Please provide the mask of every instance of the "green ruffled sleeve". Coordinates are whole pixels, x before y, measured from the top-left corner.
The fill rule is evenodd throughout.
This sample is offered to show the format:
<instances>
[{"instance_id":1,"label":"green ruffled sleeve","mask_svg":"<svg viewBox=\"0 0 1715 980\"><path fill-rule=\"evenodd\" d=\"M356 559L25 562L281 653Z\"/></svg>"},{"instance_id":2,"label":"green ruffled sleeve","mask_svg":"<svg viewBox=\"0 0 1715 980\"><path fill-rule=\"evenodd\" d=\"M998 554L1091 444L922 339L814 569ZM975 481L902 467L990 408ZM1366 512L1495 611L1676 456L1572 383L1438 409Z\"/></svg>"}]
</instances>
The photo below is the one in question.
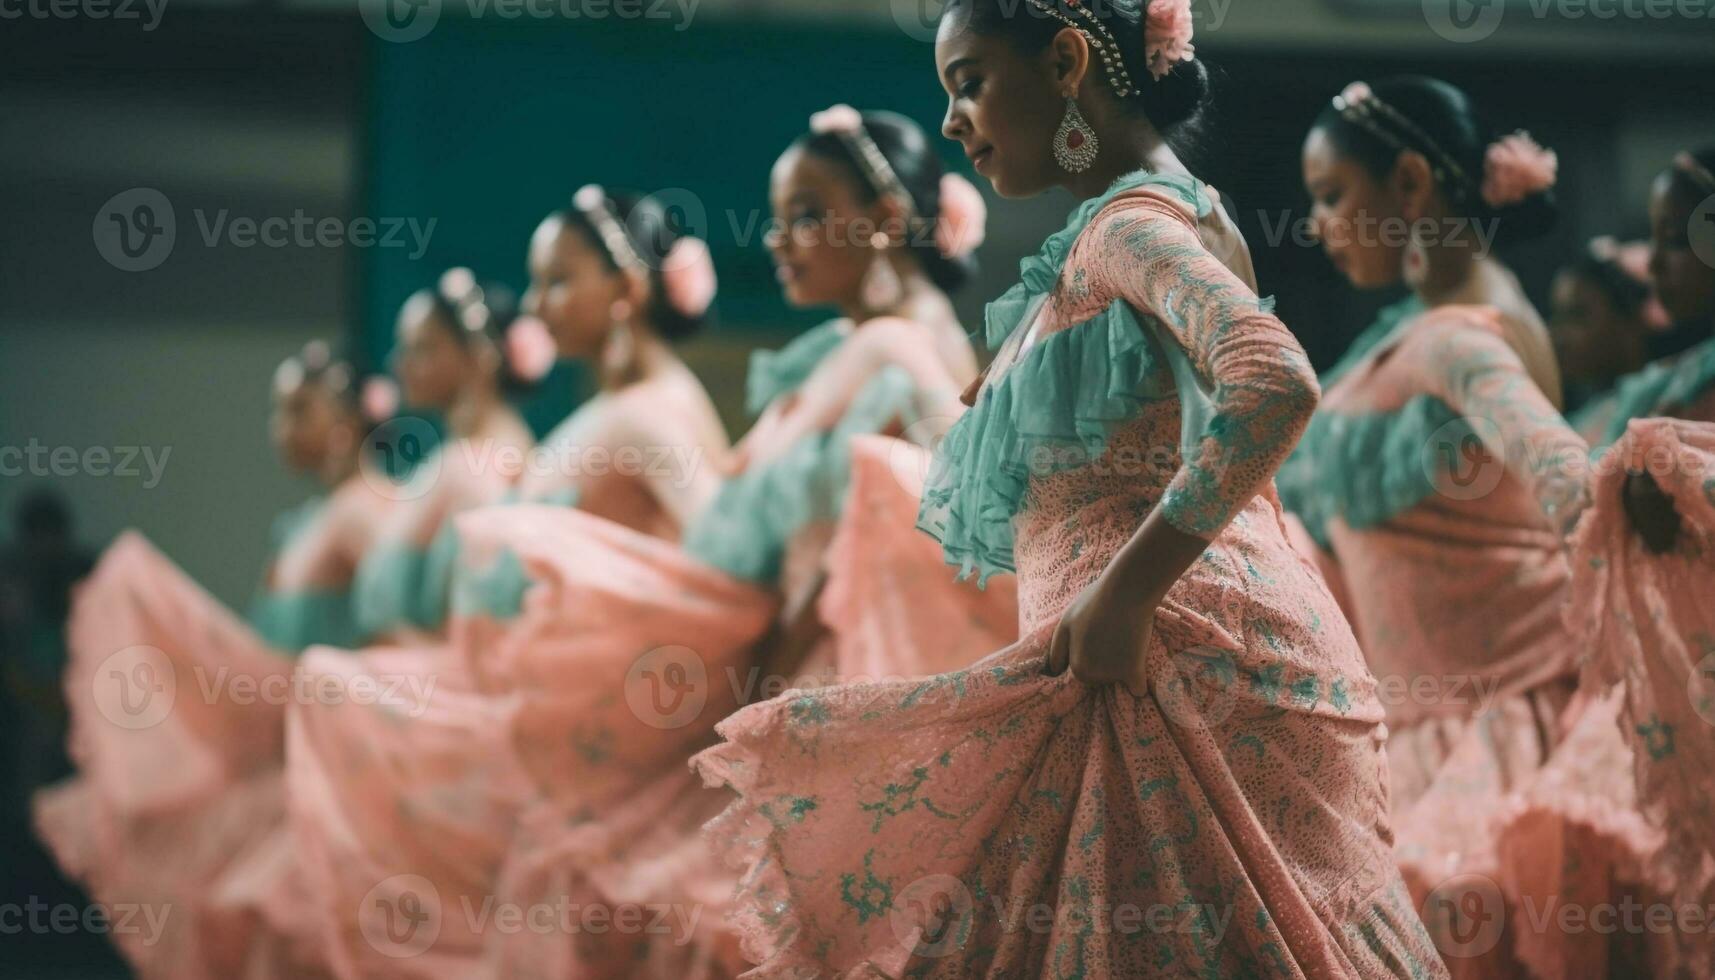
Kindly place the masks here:
<instances>
[{"instance_id":1,"label":"green ruffled sleeve","mask_svg":"<svg viewBox=\"0 0 1715 980\"><path fill-rule=\"evenodd\" d=\"M847 321L835 319L824 323L802 334L777 351L762 350L752 353L746 381L746 409L753 416L758 415L774 400L797 389L824 358L840 345Z\"/></svg>"},{"instance_id":2,"label":"green ruffled sleeve","mask_svg":"<svg viewBox=\"0 0 1715 980\"><path fill-rule=\"evenodd\" d=\"M1623 436L1630 420L1669 414L1673 409L1690 404L1715 385L1715 340L1708 340L1690 349L1670 361L1656 362L1635 373L1622 378L1615 387L1611 405L1607 406L1606 425L1596 445L1598 449L1609 446Z\"/></svg>"},{"instance_id":3,"label":"green ruffled sleeve","mask_svg":"<svg viewBox=\"0 0 1715 980\"><path fill-rule=\"evenodd\" d=\"M961 579L976 575L981 586L995 573L1015 571L1013 518L1021 510L1030 479L1085 466L1105 454L1110 434L1119 424L1136 417L1147 402L1175 397L1175 389L1160 344L1123 301L1081 325L1049 335L982 392L977 403L952 428L938 450L926 480L917 526L941 542L947 562L958 566Z\"/></svg>"},{"instance_id":4,"label":"green ruffled sleeve","mask_svg":"<svg viewBox=\"0 0 1715 980\"><path fill-rule=\"evenodd\" d=\"M1276 475L1276 485L1284 508L1298 515L1322 548L1329 547L1324 528L1328 515L1353 503L1361 508L1362 491L1342 489L1347 477L1329 467L1351 465L1341 459L1377 462L1388 474L1376 482L1396 489L1386 497L1415 505L1430 488L1426 477L1422 482L1411 476L1423 470L1419 456L1407 451L1402 460L1374 456L1386 446L1409 447L1411 440L1435 432L1434 427L1420 433L1414 429L1431 417L1436 428L1447 421L1450 410L1437 412L1420 405L1400 413L1406 433L1389 436L1395 423L1380 415L1363 433L1353 430L1364 427L1350 416L1339 416L1326 409L1317 410L1293 451ZM1383 308L1373 323L1360 333L1337 363L1318 377L1325 392L1335 385L1401 329L1402 325L1425 310L1423 302L1414 295ZM1350 442L1364 455L1342 455L1340 446ZM1391 517L1395 504L1382 504Z\"/></svg>"},{"instance_id":5,"label":"green ruffled sleeve","mask_svg":"<svg viewBox=\"0 0 1715 980\"><path fill-rule=\"evenodd\" d=\"M356 573L352 595L356 620L365 635L376 636L401 628L432 628L436 623L427 621L432 614L432 604L424 601L428 576L428 549L417 548L403 542L385 541L376 543L361 559Z\"/></svg>"},{"instance_id":6,"label":"green ruffled sleeve","mask_svg":"<svg viewBox=\"0 0 1715 980\"><path fill-rule=\"evenodd\" d=\"M464 617L483 616L504 622L514 618L521 612L524 596L531 584L520 558L510 548L503 548L491 563L477 569L464 560L461 539L452 527L442 532L450 543L443 561L445 570L437 576L446 583L444 595L449 596L451 612ZM576 506L579 495L575 487L531 499L530 503L571 508Z\"/></svg>"},{"instance_id":7,"label":"green ruffled sleeve","mask_svg":"<svg viewBox=\"0 0 1715 980\"><path fill-rule=\"evenodd\" d=\"M794 534L809 523L836 518L843 506L850 478L852 436L880 432L896 420L906 426L916 420L917 385L903 368L885 367L866 383L834 429L802 438L783 453L726 481L716 498L686 529L683 546L690 555L731 575L757 582L777 581L787 545Z\"/></svg>"},{"instance_id":8,"label":"green ruffled sleeve","mask_svg":"<svg viewBox=\"0 0 1715 980\"><path fill-rule=\"evenodd\" d=\"M254 599L248 611L247 619L262 638L275 649L294 654L315 645L325 645L348 649L359 647L365 635L353 613L352 593L348 590L313 590L315 591L263 593Z\"/></svg>"},{"instance_id":9,"label":"green ruffled sleeve","mask_svg":"<svg viewBox=\"0 0 1715 980\"><path fill-rule=\"evenodd\" d=\"M247 621L270 646L283 652L296 654L312 645L356 646L363 637L353 615L350 589L326 589L282 592L264 588L258 591L247 611ZM273 554L277 556L289 548L300 536L313 530L327 503L326 498L316 497L280 515L274 522L271 532Z\"/></svg>"}]
</instances>

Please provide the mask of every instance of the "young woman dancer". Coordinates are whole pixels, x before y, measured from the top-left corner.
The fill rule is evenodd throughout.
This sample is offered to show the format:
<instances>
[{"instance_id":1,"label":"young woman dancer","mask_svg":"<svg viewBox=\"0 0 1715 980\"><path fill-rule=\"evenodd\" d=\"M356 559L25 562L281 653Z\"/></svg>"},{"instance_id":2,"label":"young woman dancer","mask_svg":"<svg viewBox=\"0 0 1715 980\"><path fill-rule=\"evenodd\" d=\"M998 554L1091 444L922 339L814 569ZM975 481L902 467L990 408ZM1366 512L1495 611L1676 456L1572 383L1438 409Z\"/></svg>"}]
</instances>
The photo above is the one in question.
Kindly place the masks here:
<instances>
[{"instance_id":1,"label":"young woman dancer","mask_svg":"<svg viewBox=\"0 0 1715 980\"><path fill-rule=\"evenodd\" d=\"M1706 658L1715 628L1707 600L1715 518L1708 491L1715 447L1715 341L1707 341L1620 382L1603 442L1613 444L1595 490L1595 508L1579 529L1568 623L1591 639L1580 700L1588 704L1571 719L1564 746L1533 781L1510 798L1497 845L1505 888L1543 908L1571 907L1611 918L1603 929L1527 929L1516 941L1518 958L1535 977L1705 976L1715 969L1715 948L1708 929L1683 917L1715 904L1715 847L1708 829L1715 804L1715 742L1706 735L1715 711ZM1679 155L1652 186L1650 272L1663 305L1676 323L1715 326L1715 268L1694 249L1697 211L1715 196L1715 148ZM1660 416L1686 421L1640 421Z\"/></svg>"},{"instance_id":2,"label":"young woman dancer","mask_svg":"<svg viewBox=\"0 0 1715 980\"><path fill-rule=\"evenodd\" d=\"M537 382L553 360L535 353L544 347L539 321L516 316L501 294L490 295L469 270L460 268L444 273L436 288L419 291L407 300L398 318L395 360L407 405L441 414L448 429L446 440L418 461L396 493L402 500L360 564L353 601L366 636L383 639L423 638L441 631L447 587L444 562L435 561L433 546L452 515L503 499L519 481L526 452L534 445L534 437L504 395ZM379 449L410 456L409 434L401 431L396 439L380 438Z\"/></svg>"},{"instance_id":3,"label":"young woman dancer","mask_svg":"<svg viewBox=\"0 0 1715 980\"><path fill-rule=\"evenodd\" d=\"M253 841L255 814L280 805L276 785L251 778L255 770L280 757L283 707L277 701L300 649L316 642L354 642L358 637L348 595L364 546L391 503L359 471L360 448L374 418L365 418L358 377L349 365L332 357L326 344L315 341L281 364L273 379L272 437L289 470L315 479L326 491L275 522L275 548L246 625L133 532L120 537L76 596L69 632L71 656L66 682L73 714L72 750L81 774L36 800L38 832L68 872L104 903L136 902L153 909L170 908L159 941L143 943L133 931L115 930L122 952L143 977L197 976L206 957L231 948L189 926L191 913L230 855ZM239 683L252 685L252 696L238 699Z\"/></svg>"},{"instance_id":4,"label":"young woman dancer","mask_svg":"<svg viewBox=\"0 0 1715 980\"><path fill-rule=\"evenodd\" d=\"M931 976L1441 975L1438 957L1390 860L1381 703L1353 638L1329 593L1287 544L1270 478L1317 404L1317 387L1300 346L1218 253L1249 269L1237 232L1162 139L1202 104L1208 75L1192 57L1187 3L1088 6L1031 0L1028 17L991 0L956 0L942 16L935 61L950 101L944 128L1004 196L1026 196L1059 184L1086 200L1022 271L1024 280L989 309L989 340L1002 346L971 409L952 430L925 491L921 525L941 539L948 559L981 576L1016 566L1025 639L968 669L914 683L865 684L794 693L742 710L719 728L729 741L695 760L705 777L741 794L714 829L748 863L742 924L762 975L820 972Z\"/></svg>"},{"instance_id":5,"label":"young woman dancer","mask_svg":"<svg viewBox=\"0 0 1715 980\"><path fill-rule=\"evenodd\" d=\"M777 227L769 239L787 301L796 306L835 306L845 315L753 360L747 394L758 421L739 446L737 470L712 506L688 530L682 554L651 553L592 526L534 548L525 561L546 573L574 546L604 578L672 584L672 591L624 590L568 567L553 573L575 595L531 595L525 619L603 602L601 626L530 654L515 742L542 795L525 816L501 880L502 902L531 908L568 899L579 907L640 910L663 929L491 933L490 966L505 976L682 977L734 975L745 967L722 913L734 881L703 842L698 828L727 802L725 794L701 788L684 761L711 741L713 725L742 701L765 697L794 678L867 670L914 673L926 663L969 662L995 633L1010 634L1014 607L1010 593L949 595L931 631L909 612L890 619L886 590L915 575L892 567L921 560L921 552L891 547L898 534L867 540L847 519L851 508L893 507L913 460L901 443L859 451L856 436L880 432L933 433L936 417L958 413L958 392L976 377L976 361L946 295L963 280L981 225L982 199L966 181L945 175L923 132L903 117L836 107L818 115L773 167L770 192ZM876 657L875 637L901 638L898 660ZM657 908L699 914L657 920Z\"/></svg>"},{"instance_id":6,"label":"young woman dancer","mask_svg":"<svg viewBox=\"0 0 1715 980\"><path fill-rule=\"evenodd\" d=\"M488 894L524 794L522 775L513 763L505 693L469 678L492 670L508 620L517 615L527 583L512 554L484 554L481 574L461 578L453 597L452 646L425 650L310 651L298 669L308 686L350 690L413 659L437 677L437 689L403 713L397 706L328 701L295 705L290 714L289 781L293 794L291 841L309 883L313 903L335 922L334 965L341 975L370 975L365 956L387 965L372 943L374 922L362 916L368 892L392 876L413 876L450 896ZM716 492L729 447L713 403L671 346L699 329L714 299L715 274L703 241L673 231L659 202L631 195L614 195L592 184L538 226L530 248L531 289L525 303L546 324L560 355L591 361L602 388L531 453L516 501L472 514L482 525L528 539L540 532L545 509L570 506L635 533L669 540ZM407 974L464 969L475 940L455 934L467 917L451 916L433 954L393 966ZM449 529L440 561L466 561L464 538ZM573 553L565 560L584 564L593 556Z\"/></svg>"},{"instance_id":7,"label":"young woman dancer","mask_svg":"<svg viewBox=\"0 0 1715 980\"><path fill-rule=\"evenodd\" d=\"M1591 440L1594 422L1579 423L1592 413L1598 413L1618 379L1646 366L1650 336L1666 330L1669 325L1664 308L1654 298L1648 270L1649 245L1644 242L1620 243L1606 236L1593 239L1579 257L1558 272L1551 286L1549 328L1567 388L1568 417L1580 434Z\"/></svg>"},{"instance_id":8,"label":"young woman dancer","mask_svg":"<svg viewBox=\"0 0 1715 980\"><path fill-rule=\"evenodd\" d=\"M1555 159L1521 132L1493 139L1465 94L1437 80L1411 77L1348 85L1319 117L1305 143L1302 162L1319 235L1335 264L1359 287L1407 282L1425 306L1326 391L1322 409L1300 449L1316 480L1299 513L1337 562L1357 634L1387 699L1392 806L1398 818L1400 865L1456 975L1508 969L1506 944L1476 951L1462 944L1465 888L1495 876L1494 817L1506 792L1526 781L1549 758L1574 689L1580 642L1561 620L1570 577L1566 538L1587 501L1587 448L1556 411L1560 383L1548 335L1512 274L1490 251L1496 236L1523 237L1552 221ZM1410 228L1403 248L1362 229Z\"/></svg>"},{"instance_id":9,"label":"young woman dancer","mask_svg":"<svg viewBox=\"0 0 1715 980\"><path fill-rule=\"evenodd\" d=\"M1697 210L1710 196L1703 179L1715 165L1715 146L1696 152L1684 152L1653 182L1649 204L1652 232L1648 268L1660 305L1676 331L1697 332L1704 340L1618 380L1609 396L1574 419L1589 433L1593 445L1607 445L1622 436L1630 419L1663 416L1702 421L1715 417L1715 337L1711 337L1711 307L1715 305L1715 280L1711 264L1694 249L1694 236L1710 234L1710 228L1696 225Z\"/></svg>"}]
</instances>

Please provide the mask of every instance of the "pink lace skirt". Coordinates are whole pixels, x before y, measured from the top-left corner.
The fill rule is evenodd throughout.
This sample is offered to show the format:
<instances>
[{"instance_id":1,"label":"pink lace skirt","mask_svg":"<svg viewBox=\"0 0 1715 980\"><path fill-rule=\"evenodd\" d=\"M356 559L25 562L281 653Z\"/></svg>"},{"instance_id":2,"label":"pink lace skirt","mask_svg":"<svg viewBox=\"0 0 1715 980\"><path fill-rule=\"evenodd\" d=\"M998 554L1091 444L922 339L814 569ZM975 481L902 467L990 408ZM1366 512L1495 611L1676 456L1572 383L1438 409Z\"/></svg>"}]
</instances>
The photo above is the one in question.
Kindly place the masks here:
<instances>
[{"instance_id":1,"label":"pink lace skirt","mask_svg":"<svg viewBox=\"0 0 1715 980\"><path fill-rule=\"evenodd\" d=\"M735 919L758 976L1092 976L1243 975L1396 977L1445 975L1391 859L1380 709L1349 629L1279 536L1248 519L1215 549L1272 591L1254 596L1226 575L1227 562L1200 563L1158 612L1148 655L1155 685L1147 698L1042 674L1051 623L968 668L925 678L797 691L743 709L720 725L723 743L693 761L709 784L730 787L739 799L708 828L717 848L741 869ZM1102 556L1087 551L1079 560L1098 568Z\"/></svg>"},{"instance_id":2,"label":"pink lace skirt","mask_svg":"<svg viewBox=\"0 0 1715 980\"><path fill-rule=\"evenodd\" d=\"M1534 913L1515 941L1518 958L1535 977L1707 977L1715 970L1715 945L1707 911L1715 906L1715 728L1715 607L1708 599L1715 563L1715 425L1656 419L1634 421L1612 451L1623 464L1604 467L1595 485L1595 502L1577 529L1569 624L1591 649L1578 710L1563 747L1535 779L1509 799L1500 820L1497 846L1502 886ZM1621 490L1627 469L1649 471L1672 499L1682 519L1682 535L1670 554L1653 555L1643 545L1622 509Z\"/></svg>"},{"instance_id":3,"label":"pink lace skirt","mask_svg":"<svg viewBox=\"0 0 1715 980\"><path fill-rule=\"evenodd\" d=\"M732 977L747 969L730 913L738 875L710 848L700 829L732 800L730 792L704 787L684 766L689 750L659 769L638 771L651 777L626 796L605 803L542 801L525 819L502 878L503 902L524 908L577 907L594 918L634 916L632 927L592 931L585 920L573 924L570 936L520 929L491 943L491 963L503 977L635 978ZM886 678L914 676L969 663L1016 635L1016 593L1011 577L996 579L985 592L955 581L934 541L913 530L926 453L902 440L873 437L854 440L850 494L821 561L827 577L817 609L829 635L795 677L794 683L824 683L829 676ZM779 689L780 678L740 683L741 700L759 700ZM744 666L738 677L752 679L754 649L747 647L731 664ZM700 729L701 749L713 740L712 725Z\"/></svg>"}]
</instances>

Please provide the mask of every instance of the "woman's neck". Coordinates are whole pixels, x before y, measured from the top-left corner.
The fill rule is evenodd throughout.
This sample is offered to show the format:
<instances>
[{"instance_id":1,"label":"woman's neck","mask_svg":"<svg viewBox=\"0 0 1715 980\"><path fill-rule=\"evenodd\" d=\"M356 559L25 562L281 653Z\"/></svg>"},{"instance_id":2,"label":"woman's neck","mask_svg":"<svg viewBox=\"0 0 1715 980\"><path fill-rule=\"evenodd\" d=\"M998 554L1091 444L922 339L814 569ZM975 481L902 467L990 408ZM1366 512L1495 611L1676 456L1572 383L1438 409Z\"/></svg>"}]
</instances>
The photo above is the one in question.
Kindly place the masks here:
<instances>
[{"instance_id":1,"label":"woman's neck","mask_svg":"<svg viewBox=\"0 0 1715 980\"><path fill-rule=\"evenodd\" d=\"M1099 134L1100 151L1090 169L1079 174L1067 174L1060 184L1082 201L1098 197L1122 177L1140 170L1163 174L1192 175L1151 124L1145 120L1122 116L1103 125Z\"/></svg>"},{"instance_id":2,"label":"woman's neck","mask_svg":"<svg viewBox=\"0 0 1715 980\"><path fill-rule=\"evenodd\" d=\"M359 466L359 454L355 452L348 454L341 454L329 459L324 465L318 476L319 480L327 490L331 491L336 489L357 473Z\"/></svg>"},{"instance_id":3,"label":"woman's neck","mask_svg":"<svg viewBox=\"0 0 1715 980\"><path fill-rule=\"evenodd\" d=\"M455 438L470 438L482 431L502 406L498 393L488 386L474 382L462 393L446 413L449 430Z\"/></svg>"},{"instance_id":4,"label":"woman's neck","mask_svg":"<svg viewBox=\"0 0 1715 980\"><path fill-rule=\"evenodd\" d=\"M611 393L656 375L679 361L670 346L652 331L632 324L622 324L614 328L598 357L598 386L603 393Z\"/></svg>"},{"instance_id":5,"label":"woman's neck","mask_svg":"<svg viewBox=\"0 0 1715 980\"><path fill-rule=\"evenodd\" d=\"M858 328L873 320L891 317L934 323L939 322L951 316L951 305L946 296L923 272L915 261L899 258L897 251L890 259L901 282L900 296L895 302L879 307L871 306L862 300L861 294L839 304L840 312Z\"/></svg>"}]
</instances>

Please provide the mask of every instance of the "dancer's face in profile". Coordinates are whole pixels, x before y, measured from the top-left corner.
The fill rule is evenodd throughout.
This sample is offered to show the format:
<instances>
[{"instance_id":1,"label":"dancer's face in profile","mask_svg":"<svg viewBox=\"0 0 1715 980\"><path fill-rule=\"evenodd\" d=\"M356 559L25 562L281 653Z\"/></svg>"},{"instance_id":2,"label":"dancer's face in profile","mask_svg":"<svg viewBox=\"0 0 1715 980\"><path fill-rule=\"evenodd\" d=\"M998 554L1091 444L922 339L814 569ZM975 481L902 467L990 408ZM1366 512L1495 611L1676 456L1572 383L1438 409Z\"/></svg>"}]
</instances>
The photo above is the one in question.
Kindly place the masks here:
<instances>
[{"instance_id":1,"label":"dancer's face in profile","mask_svg":"<svg viewBox=\"0 0 1715 980\"><path fill-rule=\"evenodd\" d=\"M975 170L990 181L997 193L1006 198L1025 198L1057 186L1063 174L1053 158L1052 143L1065 111L1060 65L1076 32L1067 28L1058 40L1036 55L1025 55L1004 37L980 35L970 29L970 4L950 8L941 19L936 40L936 69L949 101L941 133L960 144Z\"/></svg>"},{"instance_id":2,"label":"dancer's face in profile","mask_svg":"<svg viewBox=\"0 0 1715 980\"><path fill-rule=\"evenodd\" d=\"M404 402L413 407L441 410L450 407L457 399L462 388L480 368L475 352L477 345L462 345L452 332L462 328L451 323L426 291L414 295L405 303L397 321L395 363Z\"/></svg>"},{"instance_id":3,"label":"dancer's face in profile","mask_svg":"<svg viewBox=\"0 0 1715 980\"><path fill-rule=\"evenodd\" d=\"M1313 231L1334 267L1357 288L1378 288L1396 284L1401 278L1403 235L1383 232L1403 222L1405 209L1393 182L1378 180L1359 163L1341 154L1323 128L1311 130L1302 149L1301 161L1304 183L1312 203L1310 213Z\"/></svg>"},{"instance_id":4,"label":"dancer's face in profile","mask_svg":"<svg viewBox=\"0 0 1715 980\"><path fill-rule=\"evenodd\" d=\"M1611 375L1628 360L1625 345L1646 330L1641 322L1617 309L1608 294L1588 279L1569 269L1556 275L1551 287L1549 324L1551 337L1565 380L1572 383L1595 382Z\"/></svg>"},{"instance_id":5,"label":"dancer's face in profile","mask_svg":"<svg viewBox=\"0 0 1715 980\"><path fill-rule=\"evenodd\" d=\"M849 166L793 146L778 159L771 173L770 198L774 221L768 242L786 301L797 307L833 305L849 308L856 307L864 276L877 253L869 241L876 232L885 231L897 238L901 230L889 217L894 211L881 201L863 202Z\"/></svg>"},{"instance_id":6,"label":"dancer's face in profile","mask_svg":"<svg viewBox=\"0 0 1715 980\"><path fill-rule=\"evenodd\" d=\"M1715 319L1715 268L1705 263L1692 248L1692 220L1701 202L1686 180L1670 171L1659 176L1653 184L1650 198L1651 246L1650 272L1660 301L1675 322ZM1715 227L1697 230L1715 241Z\"/></svg>"},{"instance_id":7,"label":"dancer's face in profile","mask_svg":"<svg viewBox=\"0 0 1715 980\"><path fill-rule=\"evenodd\" d=\"M302 371L293 364L287 364L278 372L274 383L273 408L270 420L270 435L282 462L294 473L311 473L322 469L335 450L337 441L348 438L346 412L324 386L304 381Z\"/></svg>"},{"instance_id":8,"label":"dancer's face in profile","mask_svg":"<svg viewBox=\"0 0 1715 980\"><path fill-rule=\"evenodd\" d=\"M524 309L544 321L562 358L592 358L598 354L615 322L630 318L633 298L628 277L613 269L585 232L556 215L541 222L532 238L529 254L530 287L524 298Z\"/></svg>"}]
</instances>

